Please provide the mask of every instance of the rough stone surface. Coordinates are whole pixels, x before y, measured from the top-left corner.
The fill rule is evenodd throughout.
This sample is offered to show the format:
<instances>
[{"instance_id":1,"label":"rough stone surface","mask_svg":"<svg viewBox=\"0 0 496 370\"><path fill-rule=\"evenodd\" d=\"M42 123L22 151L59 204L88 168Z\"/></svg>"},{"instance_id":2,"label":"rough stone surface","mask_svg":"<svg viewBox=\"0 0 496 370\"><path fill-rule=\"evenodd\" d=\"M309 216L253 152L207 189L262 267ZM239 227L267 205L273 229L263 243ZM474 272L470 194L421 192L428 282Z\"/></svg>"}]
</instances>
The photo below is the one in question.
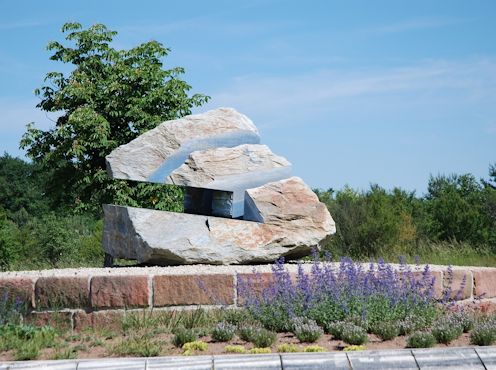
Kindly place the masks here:
<instances>
[{"instance_id":1,"label":"rough stone surface","mask_svg":"<svg viewBox=\"0 0 496 370\"><path fill-rule=\"evenodd\" d=\"M91 279L91 290L90 294L92 307L97 308L121 308L144 307L148 306L149 291L148 286L148 276L96 276Z\"/></svg>"},{"instance_id":2,"label":"rough stone surface","mask_svg":"<svg viewBox=\"0 0 496 370\"><path fill-rule=\"evenodd\" d=\"M251 222L207 216L175 213L109 205L104 206L105 222L103 242L105 251L115 257L122 258L135 259L142 263L169 264L193 264L197 263L218 264L237 264L263 262L271 262L281 256L295 258L307 255L324 240L335 231L335 225L325 205L319 201L315 194L298 178L294 177L289 179L271 183L247 192L252 202L251 209L256 210L264 223Z\"/></svg>"},{"instance_id":3,"label":"rough stone surface","mask_svg":"<svg viewBox=\"0 0 496 370\"><path fill-rule=\"evenodd\" d=\"M291 164L284 158L273 154L266 145L245 144L232 148L215 148L191 153L185 163L171 173L166 179L166 183L196 188L220 190L233 193L232 200L220 202L228 205L232 209L227 213L233 218L241 218L244 213L244 206L245 190L263 185L270 182L288 178L291 174Z\"/></svg>"},{"instance_id":4,"label":"rough stone surface","mask_svg":"<svg viewBox=\"0 0 496 370\"><path fill-rule=\"evenodd\" d=\"M0 279L0 298L8 297L9 301L14 302L17 300L21 301L25 306L25 307L29 309L33 307L33 283L32 279L28 278L21 277L17 278L13 277L9 278Z\"/></svg>"},{"instance_id":5,"label":"rough stone surface","mask_svg":"<svg viewBox=\"0 0 496 370\"><path fill-rule=\"evenodd\" d=\"M486 271L477 269L473 271L474 285L474 297L491 298L496 297L496 271Z\"/></svg>"},{"instance_id":6,"label":"rough stone surface","mask_svg":"<svg viewBox=\"0 0 496 370\"><path fill-rule=\"evenodd\" d=\"M250 214L245 214L245 219L251 215L255 221L283 229L294 243L315 246L317 245L336 231L335 224L325 204L321 203L315 193L298 177L293 177L288 179L270 183L260 187L247 190L245 209L250 208Z\"/></svg>"},{"instance_id":7,"label":"rough stone surface","mask_svg":"<svg viewBox=\"0 0 496 370\"><path fill-rule=\"evenodd\" d=\"M35 300L37 309L56 308L54 307L67 308L84 308L89 307L88 277L43 277L36 280L35 291Z\"/></svg>"},{"instance_id":8,"label":"rough stone surface","mask_svg":"<svg viewBox=\"0 0 496 370\"><path fill-rule=\"evenodd\" d=\"M86 328L101 329L107 329L118 330L122 328L122 321L125 315L125 311L99 311L87 313L83 311L74 312L73 319L73 330L80 331Z\"/></svg>"},{"instance_id":9,"label":"rough stone surface","mask_svg":"<svg viewBox=\"0 0 496 370\"><path fill-rule=\"evenodd\" d=\"M107 163L107 171L111 177L139 181L164 182L169 173L184 163L188 155L194 151L218 147L233 147L242 144L257 144L260 140L257 129L250 119L231 108L220 108L201 114L191 115L175 120L165 122L128 143L117 148L106 157Z\"/></svg>"},{"instance_id":10,"label":"rough stone surface","mask_svg":"<svg viewBox=\"0 0 496 370\"><path fill-rule=\"evenodd\" d=\"M451 290L450 298L457 299L466 299L472 297L473 287L473 280L471 271L452 270L451 275L448 271L443 273L444 285L445 288L450 288Z\"/></svg>"},{"instance_id":11,"label":"rough stone surface","mask_svg":"<svg viewBox=\"0 0 496 370\"><path fill-rule=\"evenodd\" d=\"M211 275L199 277L198 275L185 275L167 276L169 275L155 276L153 279L153 295L154 299L153 306L156 307L163 306L186 305L200 304L207 305L229 305L234 304L234 281L233 276L229 275L220 274L218 275Z\"/></svg>"},{"instance_id":12,"label":"rough stone surface","mask_svg":"<svg viewBox=\"0 0 496 370\"><path fill-rule=\"evenodd\" d=\"M291 165L285 158L273 154L266 145L245 144L232 148L215 148L191 153L185 163L175 170L167 177L166 183L185 186L223 190L231 190L235 186L237 182L245 181L249 183L257 180L253 178L253 173L257 173L258 177L261 173L268 173L276 169L290 169ZM242 175L246 176L239 180Z\"/></svg>"},{"instance_id":13,"label":"rough stone surface","mask_svg":"<svg viewBox=\"0 0 496 370\"><path fill-rule=\"evenodd\" d=\"M46 325L66 330L72 329L72 312L64 311L60 311L56 312L33 312L26 316L23 320L28 324L36 326L46 326Z\"/></svg>"}]
</instances>

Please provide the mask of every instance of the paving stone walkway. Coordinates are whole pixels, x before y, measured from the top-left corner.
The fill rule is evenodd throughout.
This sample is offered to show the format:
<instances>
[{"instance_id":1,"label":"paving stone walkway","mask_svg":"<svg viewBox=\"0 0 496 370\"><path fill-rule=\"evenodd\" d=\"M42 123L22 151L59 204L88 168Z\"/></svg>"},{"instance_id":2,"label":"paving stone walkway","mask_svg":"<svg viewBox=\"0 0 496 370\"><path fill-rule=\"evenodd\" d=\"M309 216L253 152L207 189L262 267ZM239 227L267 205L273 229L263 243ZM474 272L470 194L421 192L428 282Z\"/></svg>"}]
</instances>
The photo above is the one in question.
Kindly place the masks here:
<instances>
[{"instance_id":1,"label":"paving stone walkway","mask_svg":"<svg viewBox=\"0 0 496 370\"><path fill-rule=\"evenodd\" d=\"M335 369L357 370L386 369L467 369L496 370L496 347L464 347L462 348L430 349L363 351L355 352L303 353L256 355L232 355L163 357L153 358L135 358L80 360L38 361L12 362L0 363L0 370L42 369L59 370L148 370L171 369L184 370L188 369L199 370L258 369L278 370Z\"/></svg>"}]
</instances>

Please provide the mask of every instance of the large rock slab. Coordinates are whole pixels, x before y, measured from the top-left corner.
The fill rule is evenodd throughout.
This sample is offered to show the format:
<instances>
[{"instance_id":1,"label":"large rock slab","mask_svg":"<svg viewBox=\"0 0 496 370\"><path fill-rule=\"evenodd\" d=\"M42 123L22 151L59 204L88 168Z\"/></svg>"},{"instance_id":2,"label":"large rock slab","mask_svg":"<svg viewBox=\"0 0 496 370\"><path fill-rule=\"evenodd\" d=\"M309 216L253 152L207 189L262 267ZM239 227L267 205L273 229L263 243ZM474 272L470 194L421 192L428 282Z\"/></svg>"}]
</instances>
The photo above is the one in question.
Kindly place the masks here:
<instances>
[{"instance_id":1,"label":"large rock slab","mask_svg":"<svg viewBox=\"0 0 496 370\"><path fill-rule=\"evenodd\" d=\"M270 182L291 177L291 164L285 158L276 155L265 145L245 144L232 148L215 148L191 153L185 163L171 173L166 179L165 183L197 188L221 190L233 193L231 217L236 218L242 217L244 213L244 200L245 190L263 185Z\"/></svg>"},{"instance_id":2,"label":"large rock slab","mask_svg":"<svg viewBox=\"0 0 496 370\"><path fill-rule=\"evenodd\" d=\"M231 108L220 108L200 114L186 116L180 119L165 122L128 143L117 148L106 157L108 174L113 178L161 183L166 181L168 175L184 163L190 154L195 151L219 147L233 147L243 144L257 144L261 141L257 128L249 118Z\"/></svg>"},{"instance_id":3,"label":"large rock slab","mask_svg":"<svg viewBox=\"0 0 496 370\"><path fill-rule=\"evenodd\" d=\"M111 205L104 205L105 220L103 244L105 252L117 258L134 259L141 263L165 265L202 263L209 264L237 264L271 262L280 257L297 258L307 255L331 234L335 232L334 222L325 207L309 189L299 178L290 178L247 191L265 223L254 222L208 216L185 214ZM276 203L275 208L264 207L265 201L270 198ZM274 194L279 191L285 192L280 198ZM283 216L284 212L289 212L289 216ZM298 197L297 192L302 192Z\"/></svg>"},{"instance_id":4,"label":"large rock slab","mask_svg":"<svg viewBox=\"0 0 496 370\"><path fill-rule=\"evenodd\" d=\"M335 223L324 203L320 202L316 194L298 177L291 178L266 184L257 188L247 190L245 198L245 212L244 219L280 227L284 229L294 238L310 245L318 244L336 231Z\"/></svg>"}]
</instances>

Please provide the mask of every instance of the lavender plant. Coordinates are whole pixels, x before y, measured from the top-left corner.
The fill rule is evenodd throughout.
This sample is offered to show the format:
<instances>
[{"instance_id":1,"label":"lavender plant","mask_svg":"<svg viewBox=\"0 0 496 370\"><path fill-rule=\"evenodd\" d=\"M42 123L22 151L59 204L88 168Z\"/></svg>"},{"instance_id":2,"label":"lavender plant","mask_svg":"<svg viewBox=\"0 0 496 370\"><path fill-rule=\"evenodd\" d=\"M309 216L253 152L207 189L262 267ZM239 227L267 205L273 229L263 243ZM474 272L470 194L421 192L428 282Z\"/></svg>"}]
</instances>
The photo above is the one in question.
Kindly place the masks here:
<instances>
[{"instance_id":1,"label":"lavender plant","mask_svg":"<svg viewBox=\"0 0 496 370\"><path fill-rule=\"evenodd\" d=\"M330 334L336 339L339 340L342 338L342 334L344 329L348 323L344 321L334 321L336 322L331 322L326 326L325 331Z\"/></svg>"},{"instance_id":2,"label":"lavender plant","mask_svg":"<svg viewBox=\"0 0 496 370\"><path fill-rule=\"evenodd\" d=\"M398 322L384 321L385 322L378 323L373 327L371 331L384 341L390 340L396 337L400 334L400 327Z\"/></svg>"},{"instance_id":3,"label":"lavender plant","mask_svg":"<svg viewBox=\"0 0 496 370\"><path fill-rule=\"evenodd\" d=\"M8 291L0 291L0 326L11 324L16 324L20 323L22 316L27 312L27 308L25 303L18 297L14 297L10 295Z\"/></svg>"},{"instance_id":4,"label":"lavender plant","mask_svg":"<svg viewBox=\"0 0 496 370\"><path fill-rule=\"evenodd\" d=\"M428 348L432 347L436 344L436 340L434 336L430 333L426 332L415 332L407 338L407 347L410 348Z\"/></svg>"},{"instance_id":5,"label":"lavender plant","mask_svg":"<svg viewBox=\"0 0 496 370\"><path fill-rule=\"evenodd\" d=\"M470 340L472 344L481 346L485 346L492 345L496 340L496 322L493 320L486 320L477 324L473 329L470 334Z\"/></svg>"},{"instance_id":6,"label":"lavender plant","mask_svg":"<svg viewBox=\"0 0 496 370\"><path fill-rule=\"evenodd\" d=\"M234 336L236 332L236 326L227 322L219 322L215 327L212 332L212 336L215 341L220 342L226 342L232 339Z\"/></svg>"},{"instance_id":7,"label":"lavender plant","mask_svg":"<svg viewBox=\"0 0 496 370\"><path fill-rule=\"evenodd\" d=\"M431 332L436 339L438 343L448 344L459 337L463 334L463 328L459 321L452 315L449 315L439 318L433 325Z\"/></svg>"},{"instance_id":8,"label":"lavender plant","mask_svg":"<svg viewBox=\"0 0 496 370\"><path fill-rule=\"evenodd\" d=\"M292 320L292 325L293 327L292 331L300 342L305 342L312 343L318 340L322 336L324 332L322 328L313 320L304 318L297 317Z\"/></svg>"},{"instance_id":9,"label":"lavender plant","mask_svg":"<svg viewBox=\"0 0 496 370\"><path fill-rule=\"evenodd\" d=\"M462 326L464 334L465 333L467 333L474 328L475 321L474 316L474 315L463 310L462 311L454 312L452 315L454 320L455 320Z\"/></svg>"},{"instance_id":10,"label":"lavender plant","mask_svg":"<svg viewBox=\"0 0 496 370\"><path fill-rule=\"evenodd\" d=\"M367 332L361 327L350 323L344 326L343 330L341 334L341 339L345 342L352 345L361 345L367 343L368 339Z\"/></svg>"},{"instance_id":11,"label":"lavender plant","mask_svg":"<svg viewBox=\"0 0 496 370\"><path fill-rule=\"evenodd\" d=\"M428 265L418 274L402 261L397 269L381 260L377 264L371 263L368 268L347 258L341 259L339 265L331 264L328 258L324 263L315 258L308 272L303 264L299 263L296 279L292 279L282 258L273 265L272 272L273 277L271 285L261 291L255 287L262 285L259 277L252 280L239 280L240 291L250 312L258 320L268 329L278 331L290 331L292 317L303 317L314 320L317 324L327 330L331 323L351 317L358 318L365 329L383 321L401 321L408 317L426 317L426 321L432 322L436 312L436 301L434 295L434 279Z\"/></svg>"}]
</instances>

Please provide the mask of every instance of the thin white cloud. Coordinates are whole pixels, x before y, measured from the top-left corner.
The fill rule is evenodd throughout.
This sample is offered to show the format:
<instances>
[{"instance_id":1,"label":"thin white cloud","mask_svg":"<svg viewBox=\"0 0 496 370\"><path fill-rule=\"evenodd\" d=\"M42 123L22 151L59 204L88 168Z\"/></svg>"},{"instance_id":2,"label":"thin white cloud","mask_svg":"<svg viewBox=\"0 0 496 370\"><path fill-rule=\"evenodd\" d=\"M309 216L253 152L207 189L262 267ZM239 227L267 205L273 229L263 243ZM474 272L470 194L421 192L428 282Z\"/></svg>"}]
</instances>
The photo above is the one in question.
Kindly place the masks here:
<instances>
[{"instance_id":1,"label":"thin white cloud","mask_svg":"<svg viewBox=\"0 0 496 370\"><path fill-rule=\"evenodd\" d=\"M22 20L24 21L8 22L0 23L0 29L3 30L8 30L24 28L29 28L38 27L43 25L47 23L38 20L34 21Z\"/></svg>"},{"instance_id":2,"label":"thin white cloud","mask_svg":"<svg viewBox=\"0 0 496 370\"><path fill-rule=\"evenodd\" d=\"M418 18L403 20L398 22L370 27L362 30L364 32L382 34L403 32L410 31L446 27L470 21L473 19L450 17L438 17L434 18Z\"/></svg>"},{"instance_id":3,"label":"thin white cloud","mask_svg":"<svg viewBox=\"0 0 496 370\"><path fill-rule=\"evenodd\" d=\"M274 116L284 113L289 117L299 114L305 116L320 111L327 111L334 106L342 104L344 98L348 102L366 101L371 98L403 96L403 103L422 97L434 100L446 99L449 94L461 95L464 101L476 101L489 100L494 102L496 94L496 59L474 59L462 61L429 61L402 67L387 69L372 69L346 73L339 70L323 70L291 77L282 77L251 75L238 77L222 90L212 94L211 106L228 106L241 107L246 111L262 116Z\"/></svg>"}]
</instances>

